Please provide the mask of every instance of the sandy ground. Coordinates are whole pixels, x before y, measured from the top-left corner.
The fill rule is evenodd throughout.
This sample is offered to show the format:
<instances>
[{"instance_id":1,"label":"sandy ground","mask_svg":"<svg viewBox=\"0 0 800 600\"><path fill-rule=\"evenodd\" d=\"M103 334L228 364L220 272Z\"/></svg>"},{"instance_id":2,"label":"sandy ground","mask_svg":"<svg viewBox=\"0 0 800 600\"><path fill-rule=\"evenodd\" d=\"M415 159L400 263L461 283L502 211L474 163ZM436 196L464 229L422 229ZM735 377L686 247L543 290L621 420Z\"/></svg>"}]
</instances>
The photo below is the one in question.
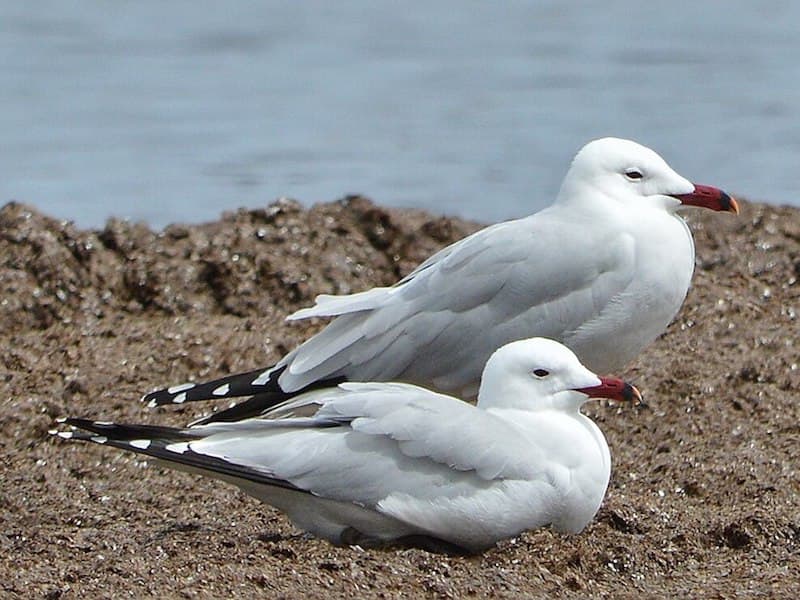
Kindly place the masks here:
<instances>
[{"instance_id":1,"label":"sandy ground","mask_svg":"<svg viewBox=\"0 0 800 600\"><path fill-rule=\"evenodd\" d=\"M208 409L205 405L148 411L138 401L141 393L169 383L210 378L270 364L319 325L284 324L283 317L321 293L345 293L392 282L436 249L478 228L476 224L409 211L386 210L358 197L305 210L291 202L225 215L220 221L199 226L174 225L160 232L114 220L101 231L82 231L14 203L0 209L1 282L0 321L2 340L0 434L0 594L4 597L222 597L501 596L726 597L759 595L795 598L800 588L800 423L798 333L800 258L800 211L745 202L741 217L697 211L690 216L698 253L694 284L683 310L666 334L622 374L644 392L648 408L596 403L588 409L609 439L614 459L612 482L600 514L584 532L570 537L545 530L524 534L474 558L448 557L414 549L379 551L335 547L296 532L284 517L223 483L163 469L113 449L53 440L46 433L62 415L180 424Z\"/></svg>"}]
</instances>

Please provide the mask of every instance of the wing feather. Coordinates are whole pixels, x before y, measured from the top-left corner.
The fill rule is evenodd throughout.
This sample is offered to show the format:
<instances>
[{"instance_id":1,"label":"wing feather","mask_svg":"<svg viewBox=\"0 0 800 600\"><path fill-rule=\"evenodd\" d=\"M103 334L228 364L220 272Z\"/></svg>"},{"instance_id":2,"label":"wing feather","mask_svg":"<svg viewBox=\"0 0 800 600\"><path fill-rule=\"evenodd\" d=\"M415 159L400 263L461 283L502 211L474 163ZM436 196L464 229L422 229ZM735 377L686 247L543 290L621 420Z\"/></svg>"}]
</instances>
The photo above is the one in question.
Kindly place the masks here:
<instances>
[{"instance_id":1,"label":"wing feather","mask_svg":"<svg viewBox=\"0 0 800 600\"><path fill-rule=\"evenodd\" d=\"M600 315L616 295L623 294L633 277L633 248L618 239L598 239L583 233L592 223L573 223L574 243L565 245L562 239L564 228L556 213L545 211L534 216L489 227L437 253L393 288L382 288L337 299L326 297L318 303L319 308L336 306L338 317L325 329L286 357L279 365L290 365L279 381L284 391L298 390L317 379L338 376L358 381L372 378L409 381L457 389L476 384L484 363L495 348L522 337L547 336L561 341Z\"/></svg>"},{"instance_id":2,"label":"wing feather","mask_svg":"<svg viewBox=\"0 0 800 600\"><path fill-rule=\"evenodd\" d=\"M376 507L389 496L400 494L423 501L466 496L488 489L501 480L547 480L548 463L534 441L513 424L491 413L447 396L405 384L348 384L304 393L270 412L265 418L195 426L180 430L153 426L105 424L70 418L65 423L92 432L84 435L60 431L58 435L116 446L242 485L276 486L325 498L356 503L365 507ZM311 416L293 416L311 410Z\"/></svg>"},{"instance_id":3,"label":"wing feather","mask_svg":"<svg viewBox=\"0 0 800 600\"><path fill-rule=\"evenodd\" d=\"M496 479L533 479L543 470L542 456L532 439L504 419L456 399L408 384L344 383L335 388L328 388L301 395L272 410L261 419L250 419L239 424L217 423L191 428L206 435L202 441L192 443L192 450L226 458L242 465L268 464L270 472L296 486L322 496L343 499L358 497L377 502L391 492L409 493L418 497L437 489L443 493L463 493L467 486L483 486ZM315 410L312 417L296 418L293 414L305 412L310 406ZM347 433L330 425L335 423L347 428ZM444 484L453 488L448 492L441 489ZM315 424L313 431L308 429L308 424Z\"/></svg>"},{"instance_id":4,"label":"wing feather","mask_svg":"<svg viewBox=\"0 0 800 600\"><path fill-rule=\"evenodd\" d=\"M273 369L260 371L254 381L221 379L216 387L199 385L185 392L164 390L145 396L156 404L270 391L279 385L282 394L268 395L240 410L241 416L255 416L286 397L320 381L335 379L405 381L471 395L475 392L484 363L495 349L517 339L538 336L549 337L585 351L596 332L604 332L611 313L615 323L628 317L618 314L635 274L635 248L631 236L621 235L598 239L593 222L571 212L571 222L567 224L556 206L532 216L488 227L436 253L396 285L345 296L320 296L315 306L299 311L291 317L335 316L327 327L284 357ZM583 356L591 368L593 359L605 364L606 348L598 355ZM563 231L572 232L566 244Z\"/></svg>"}]
</instances>

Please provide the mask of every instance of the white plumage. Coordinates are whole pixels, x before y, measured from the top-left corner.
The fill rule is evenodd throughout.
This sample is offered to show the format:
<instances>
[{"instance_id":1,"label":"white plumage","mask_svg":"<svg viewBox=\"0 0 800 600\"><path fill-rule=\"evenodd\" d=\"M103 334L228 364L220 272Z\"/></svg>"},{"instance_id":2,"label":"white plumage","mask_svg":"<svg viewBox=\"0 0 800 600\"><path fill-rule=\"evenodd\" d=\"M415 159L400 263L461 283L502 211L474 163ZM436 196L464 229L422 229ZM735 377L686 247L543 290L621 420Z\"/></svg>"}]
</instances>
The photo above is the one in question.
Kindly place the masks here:
<instances>
[{"instance_id":1,"label":"white plumage","mask_svg":"<svg viewBox=\"0 0 800 600\"><path fill-rule=\"evenodd\" d=\"M451 545L473 553L524 530L549 525L567 532L579 532L598 511L610 477L610 454L600 429L578 409L590 397L640 399L638 391L617 379L599 378L582 366L571 351L550 339L530 339L506 345L492 355L485 368L477 406L411 385L394 383L344 383L334 387L304 393L275 408L264 418L175 429L65 419L66 424L90 432L54 431L56 435L119 447L165 460L167 464L223 479L287 513L298 526L337 543L377 543L407 538Z\"/></svg>"}]
</instances>

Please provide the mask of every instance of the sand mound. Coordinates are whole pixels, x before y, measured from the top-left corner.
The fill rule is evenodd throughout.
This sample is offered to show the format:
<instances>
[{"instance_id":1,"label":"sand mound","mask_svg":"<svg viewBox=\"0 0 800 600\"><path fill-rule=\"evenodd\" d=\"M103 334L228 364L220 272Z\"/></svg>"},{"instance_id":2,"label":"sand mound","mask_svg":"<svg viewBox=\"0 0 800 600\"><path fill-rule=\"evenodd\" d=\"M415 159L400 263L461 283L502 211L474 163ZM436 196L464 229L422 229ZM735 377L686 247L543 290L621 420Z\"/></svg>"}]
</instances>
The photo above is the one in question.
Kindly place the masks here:
<instances>
[{"instance_id":1,"label":"sand mound","mask_svg":"<svg viewBox=\"0 0 800 600\"><path fill-rule=\"evenodd\" d=\"M283 323L287 313L311 302L317 293L346 293L393 282L432 252L478 228L476 224L409 211L383 209L360 197L306 209L289 200L262 209L225 214L220 221L196 226L173 225L157 233L143 225L111 220L102 231L83 231L14 202L0 209L2 380L0 523L0 588L6 596L236 596L471 595L728 595L760 593L792 598L800 585L800 393L797 319L800 269L800 211L746 203L741 217L695 212L691 217L699 258L693 286L683 311L666 334L622 374L643 389L649 408L597 404L590 409L608 437L615 461L611 487L597 520L579 536L563 536L545 530L526 534L476 558L454 558L413 550L375 552L335 547L297 534L282 516L221 483L166 470L110 449L61 443L46 436L54 418L65 414L179 424L201 413L203 405L148 412L137 401L141 393L162 385L269 365L319 325Z\"/></svg>"}]
</instances>

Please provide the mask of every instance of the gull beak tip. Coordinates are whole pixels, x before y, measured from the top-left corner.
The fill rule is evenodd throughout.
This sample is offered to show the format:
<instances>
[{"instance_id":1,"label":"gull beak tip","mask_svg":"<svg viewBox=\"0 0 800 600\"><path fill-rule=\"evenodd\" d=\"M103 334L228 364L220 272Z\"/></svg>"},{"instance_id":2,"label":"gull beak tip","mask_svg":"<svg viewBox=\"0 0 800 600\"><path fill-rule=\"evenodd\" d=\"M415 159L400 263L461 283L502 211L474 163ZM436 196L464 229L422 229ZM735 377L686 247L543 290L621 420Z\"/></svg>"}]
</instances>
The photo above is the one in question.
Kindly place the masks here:
<instances>
[{"instance_id":1,"label":"gull beak tip","mask_svg":"<svg viewBox=\"0 0 800 600\"><path fill-rule=\"evenodd\" d=\"M728 200L728 211L738 215L740 214L740 210L739 205L735 198L731 196L727 196Z\"/></svg>"},{"instance_id":2,"label":"gull beak tip","mask_svg":"<svg viewBox=\"0 0 800 600\"><path fill-rule=\"evenodd\" d=\"M641 392L634 386L630 384L625 383L622 393L623 398L627 401L632 402L635 406L639 406L644 404Z\"/></svg>"}]
</instances>

